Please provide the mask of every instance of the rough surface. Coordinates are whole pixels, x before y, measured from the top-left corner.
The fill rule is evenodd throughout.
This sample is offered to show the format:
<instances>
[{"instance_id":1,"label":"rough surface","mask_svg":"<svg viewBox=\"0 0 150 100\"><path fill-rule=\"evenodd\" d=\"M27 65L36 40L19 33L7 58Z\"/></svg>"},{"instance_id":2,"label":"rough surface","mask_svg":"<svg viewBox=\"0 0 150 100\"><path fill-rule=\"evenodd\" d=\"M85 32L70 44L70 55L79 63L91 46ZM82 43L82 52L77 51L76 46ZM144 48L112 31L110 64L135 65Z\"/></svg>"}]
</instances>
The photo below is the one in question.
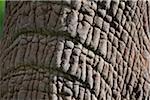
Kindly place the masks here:
<instances>
[{"instance_id":1,"label":"rough surface","mask_svg":"<svg viewBox=\"0 0 150 100\"><path fill-rule=\"evenodd\" d=\"M30 2L7 2L6 9L4 36L0 43L0 90L0 100L149 100L150 98L150 1L132 0L72 0L62 0L64 1Z\"/></svg>"}]
</instances>

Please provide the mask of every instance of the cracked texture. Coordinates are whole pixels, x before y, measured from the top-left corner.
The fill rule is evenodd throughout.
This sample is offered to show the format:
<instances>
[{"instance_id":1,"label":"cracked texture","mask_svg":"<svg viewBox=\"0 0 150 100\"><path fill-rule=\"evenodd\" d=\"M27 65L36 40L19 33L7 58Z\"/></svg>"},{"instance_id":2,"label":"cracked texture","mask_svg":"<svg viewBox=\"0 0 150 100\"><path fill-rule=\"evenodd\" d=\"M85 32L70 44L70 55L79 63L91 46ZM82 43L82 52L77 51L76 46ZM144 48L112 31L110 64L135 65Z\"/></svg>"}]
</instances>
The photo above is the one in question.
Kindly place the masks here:
<instances>
[{"instance_id":1,"label":"cracked texture","mask_svg":"<svg viewBox=\"0 0 150 100\"><path fill-rule=\"evenodd\" d=\"M31 2L7 2L6 9L4 36L0 43L0 69L1 71L0 76L1 100L7 100L138 100L150 100L150 23L150 1L133 0L89 0L80 0L72 1L68 0L62 1Z\"/></svg>"}]
</instances>

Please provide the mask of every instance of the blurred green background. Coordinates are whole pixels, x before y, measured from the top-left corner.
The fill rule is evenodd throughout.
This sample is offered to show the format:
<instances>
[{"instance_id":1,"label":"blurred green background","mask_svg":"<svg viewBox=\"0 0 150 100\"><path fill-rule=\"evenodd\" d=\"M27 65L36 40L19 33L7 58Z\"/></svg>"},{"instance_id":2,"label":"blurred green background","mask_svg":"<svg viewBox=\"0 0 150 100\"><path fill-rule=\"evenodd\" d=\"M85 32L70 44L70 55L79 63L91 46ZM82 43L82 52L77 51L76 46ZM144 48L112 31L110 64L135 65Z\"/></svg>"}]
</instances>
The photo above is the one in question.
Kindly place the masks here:
<instances>
[{"instance_id":1,"label":"blurred green background","mask_svg":"<svg viewBox=\"0 0 150 100\"><path fill-rule=\"evenodd\" d=\"M0 39L2 37L3 33L3 25L4 19L5 7L5 0L0 0Z\"/></svg>"}]
</instances>

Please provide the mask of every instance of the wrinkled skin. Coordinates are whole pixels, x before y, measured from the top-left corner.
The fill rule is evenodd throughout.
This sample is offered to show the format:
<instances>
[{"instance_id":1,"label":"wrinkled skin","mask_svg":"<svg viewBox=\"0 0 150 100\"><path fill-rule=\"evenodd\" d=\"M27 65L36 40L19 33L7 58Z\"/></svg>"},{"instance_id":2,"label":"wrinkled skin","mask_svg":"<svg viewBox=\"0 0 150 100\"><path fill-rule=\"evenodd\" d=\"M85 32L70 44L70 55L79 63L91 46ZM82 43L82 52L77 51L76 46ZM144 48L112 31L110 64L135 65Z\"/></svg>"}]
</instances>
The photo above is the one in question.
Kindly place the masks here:
<instances>
[{"instance_id":1,"label":"wrinkled skin","mask_svg":"<svg viewBox=\"0 0 150 100\"><path fill-rule=\"evenodd\" d=\"M149 100L150 98L150 2L142 0L127 1L127 0L86 0L81 1L79 0L73 1L66 0L62 1L31 2L6 2L6 11L4 29L4 35L1 40L0 45L1 50L0 51L0 86L1 90L0 100Z\"/></svg>"}]
</instances>

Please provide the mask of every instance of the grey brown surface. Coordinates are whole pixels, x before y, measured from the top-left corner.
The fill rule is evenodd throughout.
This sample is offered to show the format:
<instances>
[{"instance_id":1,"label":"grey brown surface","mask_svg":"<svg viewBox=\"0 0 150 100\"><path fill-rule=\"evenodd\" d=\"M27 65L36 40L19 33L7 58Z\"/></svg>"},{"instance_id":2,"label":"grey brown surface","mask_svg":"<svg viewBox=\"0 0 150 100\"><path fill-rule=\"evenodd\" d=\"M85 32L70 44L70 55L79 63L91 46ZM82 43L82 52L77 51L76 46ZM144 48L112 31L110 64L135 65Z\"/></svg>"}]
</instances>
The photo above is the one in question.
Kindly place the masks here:
<instances>
[{"instance_id":1,"label":"grey brown surface","mask_svg":"<svg viewBox=\"0 0 150 100\"><path fill-rule=\"evenodd\" d=\"M0 79L0 100L149 100L150 98L150 1L134 0L135 1L119 0L78 0L74 1L66 0L61 1L31 2L7 2L5 21L4 36L0 43Z\"/></svg>"}]
</instances>

